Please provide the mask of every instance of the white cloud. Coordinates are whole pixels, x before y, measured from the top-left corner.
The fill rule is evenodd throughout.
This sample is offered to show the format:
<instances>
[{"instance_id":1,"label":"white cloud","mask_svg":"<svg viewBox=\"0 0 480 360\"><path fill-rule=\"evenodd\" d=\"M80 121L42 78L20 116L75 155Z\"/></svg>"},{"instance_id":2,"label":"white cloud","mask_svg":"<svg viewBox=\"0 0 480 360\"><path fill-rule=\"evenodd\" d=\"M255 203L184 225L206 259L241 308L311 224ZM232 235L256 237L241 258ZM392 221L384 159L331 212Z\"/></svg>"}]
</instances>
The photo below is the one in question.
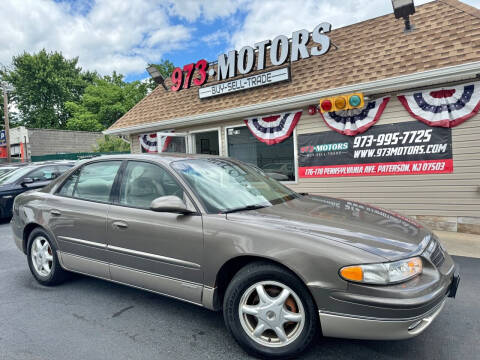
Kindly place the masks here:
<instances>
[{"instance_id":1,"label":"white cloud","mask_svg":"<svg viewBox=\"0 0 480 360\"><path fill-rule=\"evenodd\" d=\"M247 0L168 0L170 12L170 14L175 15L190 21L194 21L198 19L209 21L213 20L219 17L226 17L233 14L247 2Z\"/></svg>"},{"instance_id":2,"label":"white cloud","mask_svg":"<svg viewBox=\"0 0 480 360\"><path fill-rule=\"evenodd\" d=\"M336 1L332 0L273 0L257 1L251 0L245 7L247 15L243 24L239 30L235 32L231 38L230 46L237 49L247 45L252 45L256 42L272 38L280 34L291 36L292 32L304 28L310 31L321 22L330 22L333 28L336 28L393 12L391 0L371 0L367 1L349 0ZM416 0L414 4L419 5L432 0Z\"/></svg>"},{"instance_id":3,"label":"white cloud","mask_svg":"<svg viewBox=\"0 0 480 360\"><path fill-rule=\"evenodd\" d=\"M225 43L230 37L230 33L226 31L222 30L219 30L215 32L202 37L201 40L206 43L210 46L214 46Z\"/></svg>"},{"instance_id":4,"label":"white cloud","mask_svg":"<svg viewBox=\"0 0 480 360\"><path fill-rule=\"evenodd\" d=\"M10 64L12 56L20 54L24 51L35 52L43 48L62 51L65 56L69 58L79 56L79 65L87 69L97 70L101 73L109 73L113 70L126 74L142 72L148 62L155 62L160 60L165 52L179 49L191 36L189 29L182 25L172 25L162 1L134 0L125 1L111 0L97 0L85 14L89 7L74 8L64 3L59 4L49 0L8 0L2 2L2 35L0 39L0 64Z\"/></svg>"}]
</instances>

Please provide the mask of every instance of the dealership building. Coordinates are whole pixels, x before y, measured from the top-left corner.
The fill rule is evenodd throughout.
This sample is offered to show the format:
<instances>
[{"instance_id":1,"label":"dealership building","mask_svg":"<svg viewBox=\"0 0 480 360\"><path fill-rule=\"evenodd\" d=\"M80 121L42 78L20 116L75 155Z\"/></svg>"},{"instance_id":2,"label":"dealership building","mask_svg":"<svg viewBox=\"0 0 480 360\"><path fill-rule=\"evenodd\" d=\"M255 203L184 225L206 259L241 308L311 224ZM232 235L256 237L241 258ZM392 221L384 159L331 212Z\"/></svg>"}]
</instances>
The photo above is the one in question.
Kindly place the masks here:
<instances>
[{"instance_id":1,"label":"dealership building","mask_svg":"<svg viewBox=\"0 0 480 360\"><path fill-rule=\"evenodd\" d=\"M391 14L339 28L324 22L312 29L293 29L291 34L281 35L220 55L214 63L192 58L192 64L175 69L173 75L162 83L104 133L130 137L133 152L174 152L201 153L233 157L253 164L298 192L343 198L401 212L436 229L480 234L480 10L456 0L438 0L416 7L410 18L412 28L407 30L403 20Z\"/></svg>"}]
</instances>

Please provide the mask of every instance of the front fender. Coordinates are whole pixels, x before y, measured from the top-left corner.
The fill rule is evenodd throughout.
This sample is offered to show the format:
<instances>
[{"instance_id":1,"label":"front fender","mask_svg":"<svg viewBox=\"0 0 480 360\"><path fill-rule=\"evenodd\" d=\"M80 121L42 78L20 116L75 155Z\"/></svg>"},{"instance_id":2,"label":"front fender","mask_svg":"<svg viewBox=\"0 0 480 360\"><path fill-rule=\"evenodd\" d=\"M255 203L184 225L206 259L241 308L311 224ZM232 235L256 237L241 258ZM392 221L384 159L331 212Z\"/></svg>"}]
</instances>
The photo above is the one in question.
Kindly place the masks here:
<instances>
[{"instance_id":1,"label":"front fender","mask_svg":"<svg viewBox=\"0 0 480 360\"><path fill-rule=\"evenodd\" d=\"M203 220L205 244L204 271L205 286L215 287L217 275L223 265L231 259L241 256L254 256L274 261L281 264L291 270L306 284L331 289L346 289L347 283L339 277L338 271L341 267L360 262L377 262L385 260L378 256L346 244L322 238L317 235L302 234L285 231L276 231L269 228L268 223L245 223L226 219L225 215L205 215Z\"/></svg>"}]
</instances>

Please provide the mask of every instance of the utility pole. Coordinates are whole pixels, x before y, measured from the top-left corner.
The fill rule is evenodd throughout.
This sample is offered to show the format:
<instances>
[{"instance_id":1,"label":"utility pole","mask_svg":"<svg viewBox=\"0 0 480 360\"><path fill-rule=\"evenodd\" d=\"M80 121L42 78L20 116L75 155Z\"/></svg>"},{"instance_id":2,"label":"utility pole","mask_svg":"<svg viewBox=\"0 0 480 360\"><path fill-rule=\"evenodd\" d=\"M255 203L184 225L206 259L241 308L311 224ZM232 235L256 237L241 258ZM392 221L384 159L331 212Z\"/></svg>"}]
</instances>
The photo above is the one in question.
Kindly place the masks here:
<instances>
[{"instance_id":1,"label":"utility pole","mask_svg":"<svg viewBox=\"0 0 480 360\"><path fill-rule=\"evenodd\" d=\"M6 145L7 157L7 163L11 163L11 158L10 139L9 128L8 107L8 91L10 91L14 88L8 86L7 82L2 82L2 86L4 102L5 132Z\"/></svg>"}]
</instances>

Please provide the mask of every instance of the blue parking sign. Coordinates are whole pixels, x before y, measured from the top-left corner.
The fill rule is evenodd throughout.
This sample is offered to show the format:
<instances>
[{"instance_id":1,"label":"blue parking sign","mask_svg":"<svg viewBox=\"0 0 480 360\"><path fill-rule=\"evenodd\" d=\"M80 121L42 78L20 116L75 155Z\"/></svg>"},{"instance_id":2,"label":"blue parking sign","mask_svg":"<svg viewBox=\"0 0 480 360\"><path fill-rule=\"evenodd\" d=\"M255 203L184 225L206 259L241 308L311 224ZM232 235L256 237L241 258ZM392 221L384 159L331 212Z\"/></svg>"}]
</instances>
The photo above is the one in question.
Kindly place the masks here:
<instances>
[{"instance_id":1,"label":"blue parking sign","mask_svg":"<svg viewBox=\"0 0 480 360\"><path fill-rule=\"evenodd\" d=\"M0 133L0 145L5 145L6 143L5 131L3 130L1 130Z\"/></svg>"}]
</instances>

